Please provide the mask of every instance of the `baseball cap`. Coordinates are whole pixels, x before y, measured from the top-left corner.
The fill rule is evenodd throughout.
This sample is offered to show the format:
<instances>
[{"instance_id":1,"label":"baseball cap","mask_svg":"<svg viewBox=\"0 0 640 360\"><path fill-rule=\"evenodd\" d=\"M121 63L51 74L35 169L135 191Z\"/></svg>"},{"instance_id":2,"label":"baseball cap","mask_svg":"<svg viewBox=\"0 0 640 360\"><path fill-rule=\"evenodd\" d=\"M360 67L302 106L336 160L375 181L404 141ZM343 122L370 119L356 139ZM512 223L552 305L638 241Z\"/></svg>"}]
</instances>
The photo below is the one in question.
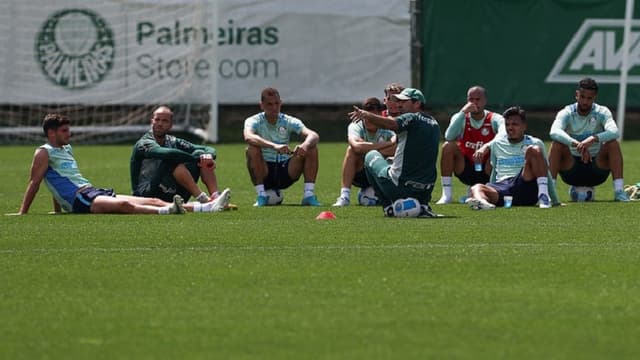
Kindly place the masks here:
<instances>
[{"instance_id":1,"label":"baseball cap","mask_svg":"<svg viewBox=\"0 0 640 360\"><path fill-rule=\"evenodd\" d=\"M413 100L418 101L424 104L426 102L425 98L423 94L420 90L413 88L406 88L399 94L395 94L393 95L396 99L404 101L407 100Z\"/></svg>"}]
</instances>

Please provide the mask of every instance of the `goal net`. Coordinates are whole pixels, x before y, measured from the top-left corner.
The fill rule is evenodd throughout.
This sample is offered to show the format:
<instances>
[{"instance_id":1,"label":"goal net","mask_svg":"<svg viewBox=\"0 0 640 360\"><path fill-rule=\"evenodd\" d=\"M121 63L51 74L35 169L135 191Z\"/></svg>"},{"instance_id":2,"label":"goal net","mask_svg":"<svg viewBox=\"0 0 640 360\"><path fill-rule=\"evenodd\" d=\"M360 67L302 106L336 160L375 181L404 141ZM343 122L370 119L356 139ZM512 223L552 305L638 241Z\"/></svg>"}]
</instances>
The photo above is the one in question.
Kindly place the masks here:
<instances>
[{"instance_id":1,"label":"goal net","mask_svg":"<svg viewBox=\"0 0 640 360\"><path fill-rule=\"evenodd\" d=\"M46 113L58 112L71 118L74 143L114 143L134 140L148 130L153 109L159 105L169 105L174 113L174 131L187 133L211 142L217 142L216 43L217 11L216 0L124 0L55 0L44 2L37 0L6 0L0 3L0 45L4 49L0 54L0 143L28 143L41 142L43 138L41 122Z\"/></svg>"}]
</instances>

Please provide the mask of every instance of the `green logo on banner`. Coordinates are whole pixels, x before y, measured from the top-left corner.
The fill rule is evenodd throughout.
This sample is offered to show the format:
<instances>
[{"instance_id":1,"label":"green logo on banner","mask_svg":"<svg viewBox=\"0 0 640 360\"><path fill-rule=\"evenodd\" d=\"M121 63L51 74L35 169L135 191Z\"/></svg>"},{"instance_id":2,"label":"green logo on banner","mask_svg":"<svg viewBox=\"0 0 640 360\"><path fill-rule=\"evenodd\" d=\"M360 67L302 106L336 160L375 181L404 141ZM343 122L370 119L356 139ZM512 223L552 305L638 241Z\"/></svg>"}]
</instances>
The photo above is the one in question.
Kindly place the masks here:
<instances>
[{"instance_id":1,"label":"green logo on banner","mask_svg":"<svg viewBox=\"0 0 640 360\"><path fill-rule=\"evenodd\" d=\"M48 18L36 38L36 57L48 79L58 85L68 89L82 89L90 87L103 80L112 68L114 61L115 49L113 32L104 19L94 12L86 9L66 9L55 13Z\"/></svg>"},{"instance_id":2,"label":"green logo on banner","mask_svg":"<svg viewBox=\"0 0 640 360\"><path fill-rule=\"evenodd\" d=\"M575 83L587 75L602 83L619 83L622 64L622 47L624 28L624 21L617 19L586 19L571 40L547 77L546 82L551 83ZM633 83L640 83L640 26L640 22L633 21L630 41L628 63L628 82Z\"/></svg>"}]
</instances>

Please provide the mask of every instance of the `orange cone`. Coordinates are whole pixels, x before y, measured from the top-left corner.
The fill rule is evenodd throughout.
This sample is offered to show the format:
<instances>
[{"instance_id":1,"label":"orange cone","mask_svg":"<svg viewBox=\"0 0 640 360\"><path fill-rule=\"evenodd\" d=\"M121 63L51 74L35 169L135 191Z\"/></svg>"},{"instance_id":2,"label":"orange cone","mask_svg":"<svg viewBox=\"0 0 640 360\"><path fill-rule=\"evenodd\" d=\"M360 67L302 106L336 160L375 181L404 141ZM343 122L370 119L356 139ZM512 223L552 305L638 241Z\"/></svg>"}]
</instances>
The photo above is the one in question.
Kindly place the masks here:
<instances>
[{"instance_id":1,"label":"orange cone","mask_svg":"<svg viewBox=\"0 0 640 360\"><path fill-rule=\"evenodd\" d=\"M322 211L316 218L316 220L331 220L336 219L336 216L330 211Z\"/></svg>"}]
</instances>

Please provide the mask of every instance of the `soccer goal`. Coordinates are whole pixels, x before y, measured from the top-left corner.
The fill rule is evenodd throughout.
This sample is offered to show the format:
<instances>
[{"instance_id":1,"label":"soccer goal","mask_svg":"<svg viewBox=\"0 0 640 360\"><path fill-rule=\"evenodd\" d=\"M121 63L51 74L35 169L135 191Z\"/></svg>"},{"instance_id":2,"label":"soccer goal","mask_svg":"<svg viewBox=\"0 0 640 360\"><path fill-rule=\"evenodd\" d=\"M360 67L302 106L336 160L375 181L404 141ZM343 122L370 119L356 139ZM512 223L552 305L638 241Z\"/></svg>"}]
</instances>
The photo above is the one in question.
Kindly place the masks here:
<instances>
[{"instance_id":1,"label":"soccer goal","mask_svg":"<svg viewBox=\"0 0 640 360\"><path fill-rule=\"evenodd\" d=\"M46 113L58 112L71 118L74 143L116 143L134 140L148 130L153 109L160 105L169 105L174 113L174 131L188 133L210 142L217 142L217 65L216 58L217 6L215 0L87 0L81 1L53 0L45 2L34 0L5 0L0 5L0 45L4 50L0 54L0 143L30 143L43 141L41 122Z\"/></svg>"},{"instance_id":2,"label":"soccer goal","mask_svg":"<svg viewBox=\"0 0 640 360\"><path fill-rule=\"evenodd\" d=\"M72 143L77 144L83 143L100 144L123 143L136 140L145 132L149 130L152 112L158 105L86 105L36 104L32 105L12 104L0 105L0 144L28 144L42 142L44 135L42 128L42 120L46 114L54 112L68 116L72 121ZM174 124L171 132L184 133L205 141L214 142L218 141L216 121L211 121L212 105L188 104L174 104L168 103L174 114Z\"/></svg>"}]
</instances>

